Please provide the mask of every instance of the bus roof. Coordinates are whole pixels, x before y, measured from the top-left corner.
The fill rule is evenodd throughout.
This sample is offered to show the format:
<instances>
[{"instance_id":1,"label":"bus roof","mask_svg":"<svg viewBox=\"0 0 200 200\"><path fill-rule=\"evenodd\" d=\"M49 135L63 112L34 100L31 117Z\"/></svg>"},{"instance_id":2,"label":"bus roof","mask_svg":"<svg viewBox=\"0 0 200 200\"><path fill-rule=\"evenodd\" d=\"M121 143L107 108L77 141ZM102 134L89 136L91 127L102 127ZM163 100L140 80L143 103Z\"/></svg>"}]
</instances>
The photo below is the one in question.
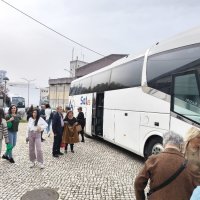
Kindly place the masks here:
<instances>
[{"instance_id":1,"label":"bus roof","mask_svg":"<svg viewBox=\"0 0 200 200\"><path fill-rule=\"evenodd\" d=\"M135 59L140 58L145 55L145 51L139 54L137 54L129 55L116 61L109 65L93 72L86 75L77 79L76 79L73 81L71 82L73 83L86 78L94 75L112 68L116 67L125 63L127 63Z\"/></svg>"},{"instance_id":2,"label":"bus roof","mask_svg":"<svg viewBox=\"0 0 200 200\"><path fill-rule=\"evenodd\" d=\"M158 44L151 47L150 50L149 55L151 55L155 54L169 50L194 44L199 43L200 43L200 27L196 27L196 28L191 29L182 33L176 35L160 42L158 42Z\"/></svg>"}]
</instances>

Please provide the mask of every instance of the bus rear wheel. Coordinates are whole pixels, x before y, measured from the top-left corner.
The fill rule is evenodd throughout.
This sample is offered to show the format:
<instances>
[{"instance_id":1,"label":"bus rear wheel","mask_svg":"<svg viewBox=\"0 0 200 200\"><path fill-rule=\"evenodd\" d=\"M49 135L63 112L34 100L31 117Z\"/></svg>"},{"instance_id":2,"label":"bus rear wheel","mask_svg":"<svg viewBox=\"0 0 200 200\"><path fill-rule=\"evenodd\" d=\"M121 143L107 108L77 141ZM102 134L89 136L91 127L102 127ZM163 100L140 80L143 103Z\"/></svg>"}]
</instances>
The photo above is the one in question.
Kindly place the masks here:
<instances>
[{"instance_id":1,"label":"bus rear wheel","mask_svg":"<svg viewBox=\"0 0 200 200\"><path fill-rule=\"evenodd\" d=\"M151 139L147 142L147 143L145 147L144 156L146 160L149 156L159 154L162 150L163 152L163 147L162 143L163 139L160 137L155 137Z\"/></svg>"}]
</instances>

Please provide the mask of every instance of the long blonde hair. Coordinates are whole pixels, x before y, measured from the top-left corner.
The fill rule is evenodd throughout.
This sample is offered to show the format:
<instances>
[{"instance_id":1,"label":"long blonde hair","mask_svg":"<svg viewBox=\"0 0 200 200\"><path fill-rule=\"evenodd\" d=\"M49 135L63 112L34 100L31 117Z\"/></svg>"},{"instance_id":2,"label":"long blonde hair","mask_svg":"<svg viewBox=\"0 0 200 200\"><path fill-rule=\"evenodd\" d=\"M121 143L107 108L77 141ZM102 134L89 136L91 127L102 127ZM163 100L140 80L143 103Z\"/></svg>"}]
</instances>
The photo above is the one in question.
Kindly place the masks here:
<instances>
[{"instance_id":1,"label":"long blonde hair","mask_svg":"<svg viewBox=\"0 0 200 200\"><path fill-rule=\"evenodd\" d=\"M198 149L194 151L193 147L189 147L190 145L191 140L196 139L194 138L200 137L200 129L193 127L188 130L188 131L185 138L185 143L184 154L186 158L190 163L190 167L191 171L199 176L200 176L200 150Z\"/></svg>"},{"instance_id":2,"label":"long blonde hair","mask_svg":"<svg viewBox=\"0 0 200 200\"><path fill-rule=\"evenodd\" d=\"M195 127L191 127L186 134L185 141L185 143L187 143L192 139L198 137L200 137L200 129L199 129Z\"/></svg>"}]
</instances>

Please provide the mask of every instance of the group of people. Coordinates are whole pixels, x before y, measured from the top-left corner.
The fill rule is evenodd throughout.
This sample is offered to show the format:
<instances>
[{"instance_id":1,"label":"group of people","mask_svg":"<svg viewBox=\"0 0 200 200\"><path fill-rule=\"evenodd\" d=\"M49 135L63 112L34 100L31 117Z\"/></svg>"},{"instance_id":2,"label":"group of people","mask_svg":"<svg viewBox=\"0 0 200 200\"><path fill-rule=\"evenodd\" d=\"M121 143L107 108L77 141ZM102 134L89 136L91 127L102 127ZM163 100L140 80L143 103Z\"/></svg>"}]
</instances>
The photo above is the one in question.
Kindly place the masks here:
<instances>
[{"instance_id":1,"label":"group of people","mask_svg":"<svg viewBox=\"0 0 200 200\"><path fill-rule=\"evenodd\" d=\"M84 142L84 132L85 120L84 115L82 111L82 107L78 107L78 115L76 119L73 115L73 111L68 107L66 107L66 114L64 119L63 116L63 110L61 106L58 106L56 112L52 111L49 104L41 107L41 110L32 106L31 106L27 112L27 118L28 122L26 136L26 142L29 143L29 158L31 162L30 168L33 168L36 164L36 160L38 163L40 168L43 169L44 167L44 163L43 154L41 146L41 142L44 140L42 135L45 130L49 136L50 134L50 127L52 121L52 127L54 138L52 152L53 157L58 157L64 154L60 150L61 146L64 145L65 153L67 153L68 143L70 146L71 152L74 153L74 143L79 142L79 132L82 138L81 142ZM19 123L21 118L17 113L17 107L13 104L9 109L8 113L5 117L3 109L0 109L0 156L1 154L3 136L5 138L5 142L7 147L5 152L2 157L12 163L15 162L13 158L12 151L16 144L17 139L17 135Z\"/></svg>"},{"instance_id":2,"label":"group of people","mask_svg":"<svg viewBox=\"0 0 200 200\"><path fill-rule=\"evenodd\" d=\"M145 189L149 180L149 187L150 189L147 195L149 200L195 200L200 199L200 129L192 127L186 135L185 141L179 134L177 134L171 131L163 135L163 141L164 151L157 155L150 156L142 169L135 179L135 194L137 200L146 200ZM48 104L45 109L43 106L44 112L36 108L31 108L31 112L29 116L27 116L28 121L27 130L27 136L26 141L29 142L29 156L31 163L30 168L34 167L37 161L42 170L44 167L44 162L41 144L43 131L46 130L49 134L51 121L54 138L52 152L52 156L57 158L63 154L60 149L63 145L67 154L68 144L72 153L74 153L74 144L79 142L79 132L82 138L81 142L84 142L84 133L85 119L81 107L78 108L78 116L75 118L71 109L67 107L65 117L63 117L63 110L61 106L58 106L55 113L53 113ZM9 109L8 114L4 117L4 112L2 108L0 108L0 154L1 156L2 142L4 137L7 148L2 157L11 163L15 163L12 152L16 144L19 123L21 118L17 113L17 107L13 104Z\"/></svg>"},{"instance_id":3,"label":"group of people","mask_svg":"<svg viewBox=\"0 0 200 200\"><path fill-rule=\"evenodd\" d=\"M80 142L79 141L79 133L80 133L82 138L81 142L84 142L84 132L85 120L84 115L82 111L82 107L78 107L78 114L77 118L74 117L73 112L68 106L66 109L66 114L65 118L63 118L62 109L61 105L57 107L57 112L54 114L52 124L52 128L54 135L53 149L52 153L53 157L58 157L63 154L60 150L62 144L64 144L65 149L65 153L67 153L68 145L69 143L70 145L70 149L73 154L74 152L74 143Z\"/></svg>"},{"instance_id":4,"label":"group of people","mask_svg":"<svg viewBox=\"0 0 200 200\"><path fill-rule=\"evenodd\" d=\"M32 116L28 120L27 132L27 136L26 141L29 142L29 155L31 163L30 168L34 167L36 163L36 159L39 164L40 168L43 169L44 165L43 155L41 147L41 143L44 139L41 137L45 129L49 135L51 122L52 120L52 127L54 138L52 152L53 157L58 157L64 154L60 150L63 143L65 148L65 153L67 153L68 144L70 144L71 152L74 153L74 143L79 142L79 133L81 134L82 138L81 142L84 142L84 131L85 121L81 106L77 109L79 113L76 119L73 115L73 111L71 111L69 107L66 107L66 115L63 119L63 110L61 106L58 106L56 112L53 113L52 110L50 112L50 107L48 103L46 106L41 108L40 112L37 108L32 110Z\"/></svg>"},{"instance_id":5,"label":"group of people","mask_svg":"<svg viewBox=\"0 0 200 200\"><path fill-rule=\"evenodd\" d=\"M137 176L135 180L135 190L136 200L145 200L145 189L149 180L149 187L150 189L147 195L149 200L200 200L200 130L196 128L192 127L186 135L185 141L180 135L173 132L166 133L163 137L163 141L164 151L157 155L153 155L149 157L145 164L143 168Z\"/></svg>"}]
</instances>

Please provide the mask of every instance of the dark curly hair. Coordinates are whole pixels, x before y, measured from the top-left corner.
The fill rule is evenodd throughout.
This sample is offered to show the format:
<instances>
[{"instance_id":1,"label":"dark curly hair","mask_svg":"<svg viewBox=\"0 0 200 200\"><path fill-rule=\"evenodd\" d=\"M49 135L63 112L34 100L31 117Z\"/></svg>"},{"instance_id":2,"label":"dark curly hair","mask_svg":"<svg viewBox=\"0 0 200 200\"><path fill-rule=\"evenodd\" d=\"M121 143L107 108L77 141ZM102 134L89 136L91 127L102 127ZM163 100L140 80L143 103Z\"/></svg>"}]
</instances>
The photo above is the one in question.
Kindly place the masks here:
<instances>
[{"instance_id":1,"label":"dark curly hair","mask_svg":"<svg viewBox=\"0 0 200 200\"><path fill-rule=\"evenodd\" d=\"M11 105L8 111L9 114L13 114L12 113L11 111L13 107L16 107L16 115L18 111L18 109L16 105Z\"/></svg>"}]
</instances>

